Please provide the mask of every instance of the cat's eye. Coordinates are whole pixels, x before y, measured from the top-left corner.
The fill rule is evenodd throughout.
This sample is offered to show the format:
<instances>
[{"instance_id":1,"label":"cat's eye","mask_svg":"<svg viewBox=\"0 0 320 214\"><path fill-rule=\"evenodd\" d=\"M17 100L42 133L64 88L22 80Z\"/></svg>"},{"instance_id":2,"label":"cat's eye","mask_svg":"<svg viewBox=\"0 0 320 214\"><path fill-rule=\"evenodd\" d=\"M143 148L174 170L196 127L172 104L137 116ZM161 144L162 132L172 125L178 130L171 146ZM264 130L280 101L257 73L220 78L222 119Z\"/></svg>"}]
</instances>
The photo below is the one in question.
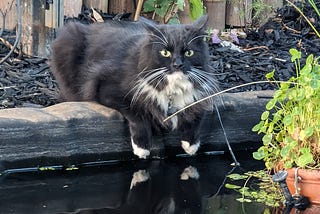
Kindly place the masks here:
<instances>
[{"instance_id":1,"label":"cat's eye","mask_svg":"<svg viewBox=\"0 0 320 214\"><path fill-rule=\"evenodd\" d=\"M171 52L165 49L164 49L160 51L160 54L164 57L170 57L171 56Z\"/></svg>"},{"instance_id":2,"label":"cat's eye","mask_svg":"<svg viewBox=\"0 0 320 214\"><path fill-rule=\"evenodd\" d=\"M187 50L185 53L186 58L187 57L190 57L194 55L194 51L192 50Z\"/></svg>"}]
</instances>

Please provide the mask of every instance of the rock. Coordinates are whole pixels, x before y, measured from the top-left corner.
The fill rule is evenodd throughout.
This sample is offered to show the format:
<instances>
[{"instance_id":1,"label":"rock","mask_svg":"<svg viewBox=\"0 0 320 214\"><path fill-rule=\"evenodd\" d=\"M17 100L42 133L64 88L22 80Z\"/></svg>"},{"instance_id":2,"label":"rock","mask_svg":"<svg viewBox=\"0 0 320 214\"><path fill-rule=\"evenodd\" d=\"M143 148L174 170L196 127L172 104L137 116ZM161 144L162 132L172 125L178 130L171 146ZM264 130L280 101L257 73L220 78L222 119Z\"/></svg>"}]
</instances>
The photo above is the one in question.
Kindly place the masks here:
<instances>
[{"instance_id":1,"label":"rock","mask_svg":"<svg viewBox=\"0 0 320 214\"><path fill-rule=\"evenodd\" d=\"M130 136L126 122L119 112L92 102L67 102L58 104L45 108L17 108L0 110L0 134L1 138L0 149L0 168L42 166L62 164L66 165L82 163L88 161L121 160L130 160L135 158L131 151ZM248 92L223 94L224 106L218 106L229 141L235 150L249 149L253 146L259 146L260 138L257 134L252 132L251 128L258 122L268 98L272 95L272 91L262 91L258 92ZM227 150L224 136L216 112L208 112L201 134L202 143L199 153ZM151 157L156 158L180 154L184 153L179 143L177 133L158 133L154 137L151 153Z\"/></svg>"}]
</instances>

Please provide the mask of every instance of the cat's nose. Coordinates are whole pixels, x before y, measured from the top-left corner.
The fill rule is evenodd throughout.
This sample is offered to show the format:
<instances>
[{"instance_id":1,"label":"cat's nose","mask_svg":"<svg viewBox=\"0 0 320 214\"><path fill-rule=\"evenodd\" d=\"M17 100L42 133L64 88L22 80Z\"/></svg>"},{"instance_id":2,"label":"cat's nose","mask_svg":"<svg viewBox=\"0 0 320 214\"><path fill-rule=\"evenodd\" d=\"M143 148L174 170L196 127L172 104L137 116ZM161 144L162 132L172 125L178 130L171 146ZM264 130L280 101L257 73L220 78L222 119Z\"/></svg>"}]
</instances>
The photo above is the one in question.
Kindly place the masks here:
<instances>
[{"instance_id":1,"label":"cat's nose","mask_svg":"<svg viewBox=\"0 0 320 214\"><path fill-rule=\"evenodd\" d=\"M181 59L182 58L176 58L174 61L173 66L174 68L179 69L183 67L183 63Z\"/></svg>"}]
</instances>

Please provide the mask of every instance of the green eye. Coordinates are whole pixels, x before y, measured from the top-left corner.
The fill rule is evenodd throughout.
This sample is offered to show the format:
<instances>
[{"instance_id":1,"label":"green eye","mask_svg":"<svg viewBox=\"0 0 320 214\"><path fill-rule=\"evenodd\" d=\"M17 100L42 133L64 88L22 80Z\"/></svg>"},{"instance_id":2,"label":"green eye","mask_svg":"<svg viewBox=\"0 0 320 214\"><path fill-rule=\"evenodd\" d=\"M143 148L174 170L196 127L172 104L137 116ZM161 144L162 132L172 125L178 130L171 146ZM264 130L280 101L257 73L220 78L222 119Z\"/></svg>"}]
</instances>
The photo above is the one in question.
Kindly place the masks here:
<instances>
[{"instance_id":1,"label":"green eye","mask_svg":"<svg viewBox=\"0 0 320 214\"><path fill-rule=\"evenodd\" d=\"M164 49L160 51L160 53L163 57L167 57L166 58L171 56L171 52L165 49Z\"/></svg>"},{"instance_id":2,"label":"green eye","mask_svg":"<svg viewBox=\"0 0 320 214\"><path fill-rule=\"evenodd\" d=\"M185 53L186 58L187 57L190 57L194 55L194 51L192 50L187 50Z\"/></svg>"}]
</instances>

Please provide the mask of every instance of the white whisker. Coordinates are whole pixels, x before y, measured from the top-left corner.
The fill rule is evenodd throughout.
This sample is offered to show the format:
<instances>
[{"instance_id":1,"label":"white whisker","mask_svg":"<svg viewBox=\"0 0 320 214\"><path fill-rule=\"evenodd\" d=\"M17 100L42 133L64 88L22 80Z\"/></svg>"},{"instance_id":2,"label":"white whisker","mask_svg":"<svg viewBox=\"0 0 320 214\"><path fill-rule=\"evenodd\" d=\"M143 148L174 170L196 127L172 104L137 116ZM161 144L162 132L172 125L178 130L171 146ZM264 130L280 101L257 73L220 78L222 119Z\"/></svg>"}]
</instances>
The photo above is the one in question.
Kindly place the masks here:
<instances>
[{"instance_id":1,"label":"white whisker","mask_svg":"<svg viewBox=\"0 0 320 214\"><path fill-rule=\"evenodd\" d=\"M197 69L203 73L207 74L211 76L217 76L222 75L227 73L214 73L203 70L202 71L203 66L193 66L193 69ZM213 70L215 69L211 66L208 67L212 70Z\"/></svg>"},{"instance_id":2,"label":"white whisker","mask_svg":"<svg viewBox=\"0 0 320 214\"><path fill-rule=\"evenodd\" d=\"M198 83L201 87L201 88L200 92L202 97L200 98L203 98L212 94L212 89L205 81L195 74L191 72L190 74L189 72L190 76L190 77L193 81ZM213 99L209 99L208 102L209 106L212 107L213 105Z\"/></svg>"},{"instance_id":3,"label":"white whisker","mask_svg":"<svg viewBox=\"0 0 320 214\"><path fill-rule=\"evenodd\" d=\"M145 69L137 75L137 78L141 78L143 79L144 78L148 76L148 75L161 70L165 70L168 68L164 67L162 67L160 68L148 70L145 70ZM142 73L144 76L142 77Z\"/></svg>"},{"instance_id":4,"label":"white whisker","mask_svg":"<svg viewBox=\"0 0 320 214\"><path fill-rule=\"evenodd\" d=\"M151 70L149 70L147 74L145 70L144 73L146 73L143 77L136 81L135 85L134 86L130 91L129 93L133 91L134 91L134 93L131 102L131 106L135 105L136 103L141 97L144 94L148 91L148 86L150 87L154 87L150 85L155 81L157 81L156 86L162 81L165 75L165 73L167 70L167 68L163 67L164 68L160 68Z\"/></svg>"},{"instance_id":5,"label":"white whisker","mask_svg":"<svg viewBox=\"0 0 320 214\"><path fill-rule=\"evenodd\" d=\"M156 89L161 82L163 81L166 76L166 74L164 73L160 75L162 76L161 77L154 87Z\"/></svg>"},{"instance_id":6,"label":"white whisker","mask_svg":"<svg viewBox=\"0 0 320 214\"><path fill-rule=\"evenodd\" d=\"M191 68L191 71L195 73L201 77L203 79L209 82L212 87L215 87L213 88L217 91L220 91L218 84L218 82L215 78L211 78L213 77L209 75L212 74L199 69Z\"/></svg>"},{"instance_id":7,"label":"white whisker","mask_svg":"<svg viewBox=\"0 0 320 214\"><path fill-rule=\"evenodd\" d=\"M147 68L145 68L137 75L135 79L135 83L133 87L131 89L125 96L126 97L133 91L137 89L139 87L139 83L142 82L140 81L149 75L155 72L165 69L165 67L163 67L155 69L147 70ZM142 76L143 75L145 76Z\"/></svg>"},{"instance_id":8,"label":"white whisker","mask_svg":"<svg viewBox=\"0 0 320 214\"><path fill-rule=\"evenodd\" d=\"M220 91L218 84L218 81L210 75L212 73L209 73L203 70L196 68L192 67L188 74L190 75L190 76L194 81L198 83L201 88L201 92L202 90L204 94L203 95L204 97L207 96L211 95L212 93ZM221 103L223 103L221 96L220 99ZM210 104L212 104L213 100L210 100Z\"/></svg>"},{"instance_id":9,"label":"white whisker","mask_svg":"<svg viewBox=\"0 0 320 214\"><path fill-rule=\"evenodd\" d=\"M162 42L158 42L154 41L155 42L151 42L151 44L160 44L166 47L168 46Z\"/></svg>"},{"instance_id":10,"label":"white whisker","mask_svg":"<svg viewBox=\"0 0 320 214\"><path fill-rule=\"evenodd\" d=\"M168 41L165 36L161 31L161 30L154 25L153 25L149 23L147 23L145 22L144 24L148 25L153 28L159 33L160 33L160 34L163 38L162 39L166 42L164 43L168 44Z\"/></svg>"},{"instance_id":11,"label":"white whisker","mask_svg":"<svg viewBox=\"0 0 320 214\"><path fill-rule=\"evenodd\" d=\"M194 37L186 44L189 45L195 40L199 38L208 37L208 35L201 35Z\"/></svg>"}]
</instances>

